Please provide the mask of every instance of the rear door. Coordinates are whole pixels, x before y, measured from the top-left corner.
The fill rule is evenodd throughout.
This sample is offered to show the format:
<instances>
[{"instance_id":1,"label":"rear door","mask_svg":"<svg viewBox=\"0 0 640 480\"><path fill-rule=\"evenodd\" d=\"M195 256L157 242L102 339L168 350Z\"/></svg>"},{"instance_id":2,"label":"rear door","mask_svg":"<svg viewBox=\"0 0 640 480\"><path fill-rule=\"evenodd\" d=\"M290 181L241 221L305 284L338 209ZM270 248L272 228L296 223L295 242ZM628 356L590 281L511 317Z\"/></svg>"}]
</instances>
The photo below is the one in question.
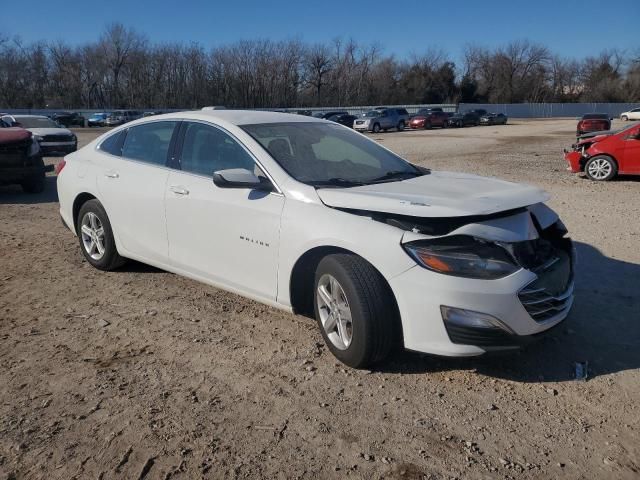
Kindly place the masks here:
<instances>
[{"instance_id":1,"label":"rear door","mask_svg":"<svg viewBox=\"0 0 640 480\"><path fill-rule=\"evenodd\" d=\"M166 263L168 259L168 250L164 202L164 195L169 172L167 165L167 159L176 131L177 121L158 121L135 126L122 131L122 137L112 139L108 137L99 148L103 153L99 162L99 169L97 182L101 200L108 214L114 231L122 245L133 256L151 261Z\"/></svg>"},{"instance_id":2,"label":"rear door","mask_svg":"<svg viewBox=\"0 0 640 480\"><path fill-rule=\"evenodd\" d=\"M281 214L285 199L281 193L256 191L246 188L220 188L213 183L213 171L237 168L250 169L259 176L266 176L248 150L226 131L211 124L198 122L183 122L179 152L165 190L167 223L170 261L175 266L203 278L264 298L275 300L277 291L277 271Z\"/></svg>"}]
</instances>

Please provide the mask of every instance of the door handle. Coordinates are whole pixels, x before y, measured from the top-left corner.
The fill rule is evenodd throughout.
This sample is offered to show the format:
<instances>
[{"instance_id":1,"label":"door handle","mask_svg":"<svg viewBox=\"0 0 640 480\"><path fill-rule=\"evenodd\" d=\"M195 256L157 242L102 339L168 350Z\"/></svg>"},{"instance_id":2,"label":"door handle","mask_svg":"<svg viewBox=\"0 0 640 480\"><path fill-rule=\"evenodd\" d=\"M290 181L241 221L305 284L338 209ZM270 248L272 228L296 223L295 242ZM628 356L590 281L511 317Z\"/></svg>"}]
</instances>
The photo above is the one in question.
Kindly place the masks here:
<instances>
[{"instance_id":1,"label":"door handle","mask_svg":"<svg viewBox=\"0 0 640 480\"><path fill-rule=\"evenodd\" d=\"M109 178L119 178L119 174L117 172L113 171L108 171L110 172L105 173L105 176Z\"/></svg>"},{"instance_id":2,"label":"door handle","mask_svg":"<svg viewBox=\"0 0 640 480\"><path fill-rule=\"evenodd\" d=\"M174 185L169 187L170 191L178 195L188 195L189 193L189 191L185 188L181 186L176 186Z\"/></svg>"}]
</instances>

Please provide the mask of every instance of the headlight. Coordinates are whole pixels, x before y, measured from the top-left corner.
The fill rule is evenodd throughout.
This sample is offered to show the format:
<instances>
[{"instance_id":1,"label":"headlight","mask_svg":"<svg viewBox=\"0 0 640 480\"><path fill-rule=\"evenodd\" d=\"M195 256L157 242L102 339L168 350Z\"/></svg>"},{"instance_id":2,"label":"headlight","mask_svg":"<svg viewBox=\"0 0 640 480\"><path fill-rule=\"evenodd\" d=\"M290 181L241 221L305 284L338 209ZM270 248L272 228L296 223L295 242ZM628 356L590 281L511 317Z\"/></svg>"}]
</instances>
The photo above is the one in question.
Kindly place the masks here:
<instances>
[{"instance_id":1,"label":"headlight","mask_svg":"<svg viewBox=\"0 0 640 480\"><path fill-rule=\"evenodd\" d=\"M34 135L33 134L32 139L38 142L40 142L44 140L44 136Z\"/></svg>"},{"instance_id":2,"label":"headlight","mask_svg":"<svg viewBox=\"0 0 640 480\"><path fill-rule=\"evenodd\" d=\"M28 151L28 156L32 156L37 155L40 151L40 147L38 141L35 139L39 137L32 137L32 141Z\"/></svg>"},{"instance_id":3,"label":"headlight","mask_svg":"<svg viewBox=\"0 0 640 480\"><path fill-rule=\"evenodd\" d=\"M469 236L457 235L430 240L423 240L411 242L403 245L408 254L419 264L425 268L443 274L478 279L496 279L504 277L520 269L508 252L503 248L495 243L483 241Z\"/></svg>"}]
</instances>

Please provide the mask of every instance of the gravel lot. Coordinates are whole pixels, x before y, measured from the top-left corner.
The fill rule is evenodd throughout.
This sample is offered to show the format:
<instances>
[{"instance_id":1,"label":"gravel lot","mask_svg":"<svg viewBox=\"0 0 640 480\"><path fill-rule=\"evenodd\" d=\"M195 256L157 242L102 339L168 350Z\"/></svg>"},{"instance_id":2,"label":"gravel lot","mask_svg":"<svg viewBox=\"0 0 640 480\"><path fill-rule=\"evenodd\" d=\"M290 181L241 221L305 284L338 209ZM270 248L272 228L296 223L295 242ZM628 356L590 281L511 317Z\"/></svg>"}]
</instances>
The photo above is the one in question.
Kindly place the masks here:
<instances>
[{"instance_id":1,"label":"gravel lot","mask_svg":"<svg viewBox=\"0 0 640 480\"><path fill-rule=\"evenodd\" d=\"M43 478L67 479L270 478L589 478L638 478L640 474L640 178L628 177L600 185L566 172L561 149L574 141L575 120L516 121L506 126L378 134L373 137L410 160L435 168L469 172L539 185L554 195L551 204L560 214L577 244L578 260L575 308L557 334L517 354L461 360L440 358L401 352L374 372L350 370L337 363L323 344L315 323L135 262L111 274L94 270L83 260L77 241L60 223L54 177L43 195L27 196L14 187L0 187L0 479ZM589 361L589 380L574 381L575 361ZM94 138L98 130L78 130L81 145Z\"/></svg>"}]
</instances>

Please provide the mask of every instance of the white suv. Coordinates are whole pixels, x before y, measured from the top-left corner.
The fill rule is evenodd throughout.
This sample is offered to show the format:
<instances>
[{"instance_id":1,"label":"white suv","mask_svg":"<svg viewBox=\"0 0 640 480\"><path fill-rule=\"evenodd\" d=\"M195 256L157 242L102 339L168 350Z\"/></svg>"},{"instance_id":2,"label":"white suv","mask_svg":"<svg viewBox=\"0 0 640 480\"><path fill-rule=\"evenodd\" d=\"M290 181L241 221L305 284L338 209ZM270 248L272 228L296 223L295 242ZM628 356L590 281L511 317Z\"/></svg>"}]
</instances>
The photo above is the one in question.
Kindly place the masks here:
<instances>
[{"instance_id":1,"label":"white suv","mask_svg":"<svg viewBox=\"0 0 640 480\"><path fill-rule=\"evenodd\" d=\"M626 112L621 113L620 118L622 121L635 120L640 120L640 108L636 108Z\"/></svg>"},{"instance_id":2,"label":"white suv","mask_svg":"<svg viewBox=\"0 0 640 480\"><path fill-rule=\"evenodd\" d=\"M396 341L410 350L452 356L480 355L489 350L514 349L561 322L569 313L573 297L573 248L557 215L543 204L549 195L534 187L458 173L437 172L413 165L366 137L333 122L291 114L221 110L174 113L139 120L109 132L66 158L58 177L59 210L65 223L79 238L80 247L90 265L109 271L131 258L288 310L316 318L329 349L345 364L360 368L383 359Z\"/></svg>"}]
</instances>

